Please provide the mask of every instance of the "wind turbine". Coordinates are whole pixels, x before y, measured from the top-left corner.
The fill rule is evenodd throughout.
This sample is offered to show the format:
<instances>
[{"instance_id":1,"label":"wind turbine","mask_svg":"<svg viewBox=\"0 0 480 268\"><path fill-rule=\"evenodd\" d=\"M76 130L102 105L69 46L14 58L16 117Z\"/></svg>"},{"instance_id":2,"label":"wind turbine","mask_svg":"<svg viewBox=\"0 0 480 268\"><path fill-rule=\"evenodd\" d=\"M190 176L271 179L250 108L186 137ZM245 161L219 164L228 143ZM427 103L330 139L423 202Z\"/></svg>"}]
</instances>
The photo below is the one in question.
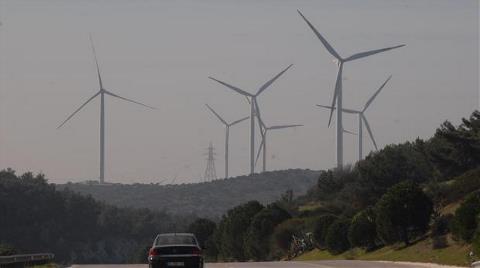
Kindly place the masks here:
<instances>
[{"instance_id":1,"label":"wind turbine","mask_svg":"<svg viewBox=\"0 0 480 268\"><path fill-rule=\"evenodd\" d=\"M250 103L250 135L250 174L254 174L255 160L255 114L256 98L284 73L294 64L291 64L274 77L268 81L264 84L258 89L256 94L252 94L241 89L237 87L231 85L227 83L216 79L210 76L209 79L213 80L227 87L248 98Z\"/></svg>"},{"instance_id":2,"label":"wind turbine","mask_svg":"<svg viewBox=\"0 0 480 268\"><path fill-rule=\"evenodd\" d=\"M104 167L105 163L105 152L104 148L105 142L105 104L104 102L105 94L117 98L130 102L144 106L151 109L155 109L155 108L133 100L122 97L111 92L105 89L102 82L99 65L98 62L92 37L90 35L90 40L96 66L99 85L99 91L91 97L61 123L57 128L58 129L60 128L68 121L78 112L91 101L95 98L100 95L100 101L101 99L100 108L100 170L99 179L100 183L104 183L104 175L105 171Z\"/></svg>"},{"instance_id":3,"label":"wind turbine","mask_svg":"<svg viewBox=\"0 0 480 268\"><path fill-rule=\"evenodd\" d=\"M262 121L260 121L263 126L262 139L262 141L259 147L259 149L257 153L256 162L258 161L260 154L261 151L263 151L263 154L262 158L263 162L263 167L262 169L264 173L266 171L266 167L267 147L266 148L267 141L267 135L268 131L272 130L276 130L288 128L298 127L303 125L298 124L290 125L279 125L267 127L268 126L264 125Z\"/></svg>"},{"instance_id":4,"label":"wind turbine","mask_svg":"<svg viewBox=\"0 0 480 268\"><path fill-rule=\"evenodd\" d=\"M378 148L372 132L369 124L367 118L364 113L376 97L385 86L391 78L393 76L389 76L386 80L374 94L370 98L366 103L361 111L357 110L342 108L342 112L353 114L357 114L359 122L358 136L359 148L359 160L363 159L363 124L364 122L370 137L376 151ZM322 105L316 105L319 107L330 109L335 109L335 107Z\"/></svg>"},{"instance_id":5,"label":"wind turbine","mask_svg":"<svg viewBox=\"0 0 480 268\"><path fill-rule=\"evenodd\" d=\"M230 127L239 123L249 118L250 117L245 117L241 119L228 123L211 107L207 104L206 103L206 107L225 125L225 178L228 178L229 158L229 137Z\"/></svg>"},{"instance_id":6,"label":"wind turbine","mask_svg":"<svg viewBox=\"0 0 480 268\"><path fill-rule=\"evenodd\" d=\"M298 9L297 11L300 15L308 25L322 43L330 54L335 57L338 66L338 70L334 92L331 106L328 126L330 126L333 113L336 104L339 109L337 109L337 128L336 132L337 140L336 138L337 146L337 167L342 169L343 165L343 120L342 113L343 107L342 100L343 102L342 89L342 79L343 65L344 63L363 58L376 54L405 46L404 44L385 48L367 51L354 54L346 58L341 57L329 43L306 18Z\"/></svg>"}]
</instances>

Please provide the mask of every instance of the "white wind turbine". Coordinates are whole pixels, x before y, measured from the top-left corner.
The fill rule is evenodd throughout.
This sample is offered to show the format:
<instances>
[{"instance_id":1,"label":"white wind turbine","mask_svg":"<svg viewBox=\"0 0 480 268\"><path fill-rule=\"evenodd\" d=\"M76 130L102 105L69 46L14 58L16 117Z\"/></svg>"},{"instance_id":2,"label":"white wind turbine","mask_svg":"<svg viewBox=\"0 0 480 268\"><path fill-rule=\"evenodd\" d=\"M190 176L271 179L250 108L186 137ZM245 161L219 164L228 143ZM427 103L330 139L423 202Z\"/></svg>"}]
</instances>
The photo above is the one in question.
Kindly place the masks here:
<instances>
[{"instance_id":1,"label":"white wind turbine","mask_svg":"<svg viewBox=\"0 0 480 268\"><path fill-rule=\"evenodd\" d=\"M362 52L354 54L346 58L342 58L321 34L317 30L306 18L298 9L297 11L300 15L308 25L322 43L330 54L335 57L338 65L338 70L334 92L331 106L328 126L330 126L331 121L333 112L336 104L339 109L337 111L337 124L336 135L337 149L336 147L337 155L337 167L342 168L343 166L343 128L342 113L343 107L342 100L343 102L342 89L342 78L343 64L347 62L359 59L373 55L379 53L398 48L405 46L404 44L390 47Z\"/></svg>"},{"instance_id":2,"label":"white wind turbine","mask_svg":"<svg viewBox=\"0 0 480 268\"><path fill-rule=\"evenodd\" d=\"M303 125L298 124L288 125L283 125L269 126L271 127L266 126L260 116L260 111L258 105L259 104L256 104L257 116L259 123L261 127L260 131L261 131L262 140L257 153L256 161L255 163L258 161L260 154L261 151L263 151L263 157L262 155L263 164L263 168L262 169L264 173L266 170L267 147L267 137L268 131L272 130L276 130L288 128L298 127ZM263 132L262 130L263 127Z\"/></svg>"},{"instance_id":3,"label":"white wind turbine","mask_svg":"<svg viewBox=\"0 0 480 268\"><path fill-rule=\"evenodd\" d=\"M114 97L130 102L144 106L151 109L155 109L155 108L133 100L122 97L111 92L105 89L102 82L99 66L92 38L90 35L90 39L93 53L97 70L98 79L99 85L99 91L91 97L61 123L56 129L59 129L87 104L99 95L100 95L100 157L100 170L99 179L100 183L104 183L105 163L105 152L104 148L105 142L105 107L104 98L105 94Z\"/></svg>"},{"instance_id":4,"label":"white wind turbine","mask_svg":"<svg viewBox=\"0 0 480 268\"><path fill-rule=\"evenodd\" d=\"M274 77L268 81L264 84L258 89L256 94L252 94L245 91L239 88L226 83L222 81L216 79L212 77L208 77L211 79L229 88L246 97L250 99L250 114L251 112L250 119L250 174L254 174L255 160L255 112L256 98L265 90L277 79L290 68L294 64L291 64L286 68Z\"/></svg>"},{"instance_id":5,"label":"white wind turbine","mask_svg":"<svg viewBox=\"0 0 480 268\"><path fill-rule=\"evenodd\" d=\"M378 150L378 148L375 140L370 126L368 122L367 118L364 113L376 97L385 86L391 78L393 76L389 76L386 80L374 94L370 98L366 103L364 107L361 111L357 110L342 108L342 112L354 114L358 114L359 125L358 134L359 152L358 150L359 156L359 160L363 159L363 122L367 129L370 138L376 150ZM336 109L335 107L322 105L316 105L319 107L330 109Z\"/></svg>"},{"instance_id":6,"label":"white wind turbine","mask_svg":"<svg viewBox=\"0 0 480 268\"><path fill-rule=\"evenodd\" d=\"M228 178L229 162L229 137L230 127L239 123L249 118L248 116L238 120L228 123L211 107L207 104L206 103L206 107L225 125L225 178Z\"/></svg>"}]
</instances>

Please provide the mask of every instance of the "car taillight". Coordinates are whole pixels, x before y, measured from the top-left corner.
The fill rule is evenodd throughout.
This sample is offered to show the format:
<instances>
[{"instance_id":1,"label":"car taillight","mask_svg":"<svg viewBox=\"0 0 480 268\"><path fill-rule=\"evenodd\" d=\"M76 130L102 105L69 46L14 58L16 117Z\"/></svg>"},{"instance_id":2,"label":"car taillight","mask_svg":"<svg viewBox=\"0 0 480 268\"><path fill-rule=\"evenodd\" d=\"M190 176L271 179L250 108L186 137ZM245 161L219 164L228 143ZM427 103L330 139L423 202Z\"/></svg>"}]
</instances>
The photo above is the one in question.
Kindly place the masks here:
<instances>
[{"instance_id":1,"label":"car taillight","mask_svg":"<svg viewBox=\"0 0 480 268\"><path fill-rule=\"evenodd\" d=\"M151 248L149 251L149 256L154 256L159 255L157 250L155 248Z\"/></svg>"},{"instance_id":2,"label":"car taillight","mask_svg":"<svg viewBox=\"0 0 480 268\"><path fill-rule=\"evenodd\" d=\"M195 248L192 250L192 254L195 255L201 255L201 250L197 248Z\"/></svg>"}]
</instances>

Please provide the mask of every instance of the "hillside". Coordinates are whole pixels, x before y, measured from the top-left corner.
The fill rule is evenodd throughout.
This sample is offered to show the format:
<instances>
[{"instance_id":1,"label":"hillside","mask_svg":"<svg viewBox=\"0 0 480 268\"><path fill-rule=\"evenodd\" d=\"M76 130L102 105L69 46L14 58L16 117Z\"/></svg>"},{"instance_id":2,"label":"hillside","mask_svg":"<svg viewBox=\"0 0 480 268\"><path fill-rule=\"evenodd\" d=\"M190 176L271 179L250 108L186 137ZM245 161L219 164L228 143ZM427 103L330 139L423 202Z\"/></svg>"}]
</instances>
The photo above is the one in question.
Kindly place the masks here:
<instances>
[{"instance_id":1,"label":"hillside","mask_svg":"<svg viewBox=\"0 0 480 268\"><path fill-rule=\"evenodd\" d=\"M93 183L88 184L82 183L72 183L57 185L58 190L67 188L75 192L91 196L95 199L104 201L107 203L121 207L147 208L180 215L185 214L192 214L204 217L218 217L231 208L251 200L256 200L265 204L278 200L288 190L292 190L295 196L302 195L317 182L319 173L311 170L292 169L288 170L267 172L250 176L241 176L233 178L217 180L210 182L175 185L141 184L119 184L101 185Z\"/></svg>"}]
</instances>

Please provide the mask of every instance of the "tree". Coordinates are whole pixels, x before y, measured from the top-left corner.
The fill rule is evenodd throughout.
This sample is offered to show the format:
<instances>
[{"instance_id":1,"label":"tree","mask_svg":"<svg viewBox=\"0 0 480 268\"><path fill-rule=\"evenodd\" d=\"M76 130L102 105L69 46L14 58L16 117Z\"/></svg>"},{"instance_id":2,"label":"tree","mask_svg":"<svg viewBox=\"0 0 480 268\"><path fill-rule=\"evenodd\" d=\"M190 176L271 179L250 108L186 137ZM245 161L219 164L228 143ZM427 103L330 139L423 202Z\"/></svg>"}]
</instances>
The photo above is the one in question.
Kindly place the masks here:
<instances>
[{"instance_id":1,"label":"tree","mask_svg":"<svg viewBox=\"0 0 480 268\"><path fill-rule=\"evenodd\" d=\"M326 214L321 216L316 220L313 234L316 245L319 249L325 249L326 247L326 243L325 239L327 234L328 229L330 226L338 217L332 214Z\"/></svg>"},{"instance_id":2,"label":"tree","mask_svg":"<svg viewBox=\"0 0 480 268\"><path fill-rule=\"evenodd\" d=\"M205 250L205 254L210 257L217 258L217 249L215 245L213 236L216 229L216 223L208 219L203 218L199 218L190 224L187 229L188 232L195 234L196 237L201 247Z\"/></svg>"},{"instance_id":3,"label":"tree","mask_svg":"<svg viewBox=\"0 0 480 268\"><path fill-rule=\"evenodd\" d=\"M460 238L465 241L470 242L477 227L477 218L480 213L480 192L474 192L466 197L466 198L461 204L459 208L455 211L455 215L453 221L453 233Z\"/></svg>"},{"instance_id":4,"label":"tree","mask_svg":"<svg viewBox=\"0 0 480 268\"><path fill-rule=\"evenodd\" d=\"M216 241L222 243L216 247L218 247L221 255L225 258L242 261L246 259L246 256L244 246L245 235L253 217L264 208L258 201L251 201L242 205L235 207L227 212L227 214L223 217L219 227L220 231L216 237Z\"/></svg>"},{"instance_id":5,"label":"tree","mask_svg":"<svg viewBox=\"0 0 480 268\"><path fill-rule=\"evenodd\" d=\"M405 181L394 186L383 195L376 205L376 228L380 239L386 244L390 244L401 241L408 245L412 237L419 234L423 234L427 230L433 210L433 206L432 202L426 194L420 189L416 183L409 181Z\"/></svg>"},{"instance_id":6,"label":"tree","mask_svg":"<svg viewBox=\"0 0 480 268\"><path fill-rule=\"evenodd\" d=\"M431 159L434 162L437 169L443 176L445 178L456 176L468 170L480 166L480 112L475 110L468 119L462 119L462 124L456 127L448 121L444 122L440 128L436 132L434 137L429 141L428 148L428 152Z\"/></svg>"},{"instance_id":7,"label":"tree","mask_svg":"<svg viewBox=\"0 0 480 268\"><path fill-rule=\"evenodd\" d=\"M364 186L371 190L367 194L370 198L370 204L373 205L377 199L381 197L389 188L396 184L406 180L410 180L417 183L421 183L432 177L433 172L433 168L425 152L423 140L418 139L414 142L408 142L396 145L389 145L377 152L367 156L366 159L358 162L357 167L359 174L359 182Z\"/></svg>"},{"instance_id":8,"label":"tree","mask_svg":"<svg viewBox=\"0 0 480 268\"><path fill-rule=\"evenodd\" d=\"M342 253L350 248L350 244L348 238L348 232L350 224L350 219L340 218L332 223L328 229L325 241L326 241L327 249L331 254L337 255Z\"/></svg>"},{"instance_id":9,"label":"tree","mask_svg":"<svg viewBox=\"0 0 480 268\"><path fill-rule=\"evenodd\" d=\"M348 236L350 244L354 247L359 247L364 249L369 250L373 249L376 245L376 240L377 238L375 220L376 216L373 208L370 207L366 209L357 213L353 218L348 232Z\"/></svg>"},{"instance_id":10,"label":"tree","mask_svg":"<svg viewBox=\"0 0 480 268\"><path fill-rule=\"evenodd\" d=\"M277 225L291 217L289 213L274 203L269 205L254 216L247 231L245 239L245 249L247 257L258 261L265 260L270 252L270 237L274 229Z\"/></svg>"}]
</instances>

